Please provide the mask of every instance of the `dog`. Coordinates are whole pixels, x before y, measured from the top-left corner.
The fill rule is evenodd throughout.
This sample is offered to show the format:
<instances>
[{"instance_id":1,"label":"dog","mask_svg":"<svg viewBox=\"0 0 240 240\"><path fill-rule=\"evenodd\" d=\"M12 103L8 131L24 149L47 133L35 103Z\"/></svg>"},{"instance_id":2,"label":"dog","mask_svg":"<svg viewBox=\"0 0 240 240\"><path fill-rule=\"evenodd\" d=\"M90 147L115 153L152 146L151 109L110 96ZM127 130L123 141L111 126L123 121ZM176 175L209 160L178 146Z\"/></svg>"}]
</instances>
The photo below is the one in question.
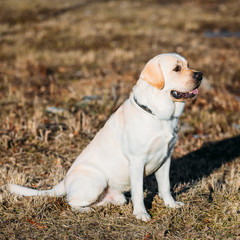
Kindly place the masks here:
<instances>
[{"instance_id":1,"label":"dog","mask_svg":"<svg viewBox=\"0 0 240 240\"><path fill-rule=\"evenodd\" d=\"M131 190L133 206L133 213L137 219L148 221L150 217L145 208L144 202L143 183L143 177L155 173L159 191L159 195L163 200L166 206L173 208L183 206L183 203L175 201L171 195L170 188L169 172L172 153L177 140L178 126L178 118L182 114L186 101L195 99L198 94L198 90L204 73L190 69L187 60L179 54L173 53L159 54L148 62L141 73L139 79L130 94L130 96L109 119L86 148L82 152L76 159L67 173L64 180L55 186L50 190L37 190L13 184L9 184L9 189L11 193L27 196L41 195L56 196L61 196L66 195L67 201L72 208L81 212L89 211L92 205L101 205L109 203L116 204L124 204L126 201L123 192Z\"/></svg>"}]
</instances>

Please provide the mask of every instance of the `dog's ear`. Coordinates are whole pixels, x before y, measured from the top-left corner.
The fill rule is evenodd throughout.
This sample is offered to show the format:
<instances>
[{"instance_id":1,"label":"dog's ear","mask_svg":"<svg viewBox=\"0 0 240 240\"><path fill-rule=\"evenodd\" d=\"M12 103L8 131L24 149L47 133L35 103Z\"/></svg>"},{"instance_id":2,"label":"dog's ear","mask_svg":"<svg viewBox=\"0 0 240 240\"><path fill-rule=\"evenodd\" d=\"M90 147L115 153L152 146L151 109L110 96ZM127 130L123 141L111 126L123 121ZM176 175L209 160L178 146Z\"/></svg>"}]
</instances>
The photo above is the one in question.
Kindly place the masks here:
<instances>
[{"instance_id":1,"label":"dog's ear","mask_svg":"<svg viewBox=\"0 0 240 240\"><path fill-rule=\"evenodd\" d=\"M147 82L154 87L158 88L160 91L164 86L164 79L161 67L158 58L154 58L149 61L144 68L141 74L141 78L142 78Z\"/></svg>"}]
</instances>

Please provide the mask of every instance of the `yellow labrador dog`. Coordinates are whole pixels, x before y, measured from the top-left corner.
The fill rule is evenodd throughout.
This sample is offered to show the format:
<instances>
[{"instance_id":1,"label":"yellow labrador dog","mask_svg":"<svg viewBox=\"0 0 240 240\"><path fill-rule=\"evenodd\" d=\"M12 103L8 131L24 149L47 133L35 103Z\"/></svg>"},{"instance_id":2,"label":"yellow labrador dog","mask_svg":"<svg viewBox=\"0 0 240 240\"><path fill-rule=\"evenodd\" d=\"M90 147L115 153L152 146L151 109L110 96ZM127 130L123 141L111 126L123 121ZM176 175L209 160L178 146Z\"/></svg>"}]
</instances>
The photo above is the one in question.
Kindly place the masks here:
<instances>
[{"instance_id":1,"label":"yellow labrador dog","mask_svg":"<svg viewBox=\"0 0 240 240\"><path fill-rule=\"evenodd\" d=\"M125 203L125 198L122 192L131 190L133 205L134 208L133 213L138 219L145 221L151 219L144 206L143 181L143 177L155 172L159 190L159 196L163 198L164 204L172 208L178 207L184 204L173 199L170 192L169 171L172 152L177 139L178 125L178 118L183 112L185 101L193 99L198 95L198 88L201 82L203 73L190 69L185 58L175 53L168 54L161 54L155 57L148 62L142 72L138 81L128 99L123 104L110 118L87 147L82 152L77 158L67 173L65 179L50 190L45 190L41 191L20 186L13 184L9 185L10 192L25 196L42 195L59 196L66 195L68 202L73 209L77 209L81 212L90 210L90 206L94 204L101 205L106 203L121 204Z\"/></svg>"}]
</instances>

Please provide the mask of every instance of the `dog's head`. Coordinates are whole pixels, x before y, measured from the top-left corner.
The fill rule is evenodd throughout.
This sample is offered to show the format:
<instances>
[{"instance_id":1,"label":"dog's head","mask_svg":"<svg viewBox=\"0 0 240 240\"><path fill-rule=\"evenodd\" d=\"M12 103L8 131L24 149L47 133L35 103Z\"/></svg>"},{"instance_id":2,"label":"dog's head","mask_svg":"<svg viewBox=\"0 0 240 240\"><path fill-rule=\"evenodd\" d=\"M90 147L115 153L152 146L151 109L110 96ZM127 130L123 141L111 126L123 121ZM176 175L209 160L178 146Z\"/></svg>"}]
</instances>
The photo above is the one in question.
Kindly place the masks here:
<instances>
[{"instance_id":1,"label":"dog's head","mask_svg":"<svg viewBox=\"0 0 240 240\"><path fill-rule=\"evenodd\" d=\"M166 92L173 101L180 101L182 102L193 99L197 96L198 92L198 87L200 86L203 74L204 73L189 68L189 65L185 58L179 55L174 53L168 54L161 54L150 60L146 65L142 72L140 77L154 87L158 89Z\"/></svg>"}]
</instances>

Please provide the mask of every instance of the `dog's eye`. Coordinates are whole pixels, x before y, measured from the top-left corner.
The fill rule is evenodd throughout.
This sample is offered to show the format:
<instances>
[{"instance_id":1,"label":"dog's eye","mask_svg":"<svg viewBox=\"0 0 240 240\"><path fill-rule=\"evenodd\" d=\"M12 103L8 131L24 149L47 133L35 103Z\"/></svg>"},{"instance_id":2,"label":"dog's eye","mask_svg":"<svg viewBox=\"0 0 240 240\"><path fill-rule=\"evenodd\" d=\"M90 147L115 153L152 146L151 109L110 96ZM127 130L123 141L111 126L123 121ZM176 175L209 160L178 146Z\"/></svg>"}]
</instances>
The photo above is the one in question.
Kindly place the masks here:
<instances>
[{"instance_id":1,"label":"dog's eye","mask_svg":"<svg viewBox=\"0 0 240 240\"><path fill-rule=\"evenodd\" d=\"M181 66L178 65L172 70L177 72L181 71Z\"/></svg>"}]
</instances>

